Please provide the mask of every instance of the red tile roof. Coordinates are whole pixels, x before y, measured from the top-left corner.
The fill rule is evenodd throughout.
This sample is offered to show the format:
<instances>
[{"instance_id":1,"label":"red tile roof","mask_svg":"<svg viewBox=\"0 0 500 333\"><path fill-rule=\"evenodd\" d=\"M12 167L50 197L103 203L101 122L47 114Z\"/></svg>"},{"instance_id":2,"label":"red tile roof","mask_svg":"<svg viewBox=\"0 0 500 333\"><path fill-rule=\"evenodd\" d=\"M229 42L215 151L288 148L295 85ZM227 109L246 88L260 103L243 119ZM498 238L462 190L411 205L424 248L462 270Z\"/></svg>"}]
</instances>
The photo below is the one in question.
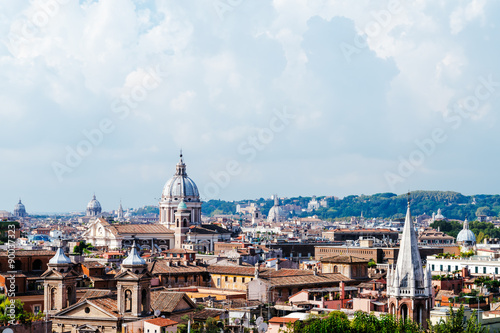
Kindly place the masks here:
<instances>
[{"instance_id":1,"label":"red tile roof","mask_svg":"<svg viewBox=\"0 0 500 333\"><path fill-rule=\"evenodd\" d=\"M165 318L157 317L159 318L149 319L151 320L146 320L146 322L157 326L164 327L176 325L178 324L178 322Z\"/></svg>"},{"instance_id":2,"label":"red tile roof","mask_svg":"<svg viewBox=\"0 0 500 333\"><path fill-rule=\"evenodd\" d=\"M279 317L274 317L269 320L269 323L280 323L278 324L287 323L293 323L299 320L298 318Z\"/></svg>"}]
</instances>

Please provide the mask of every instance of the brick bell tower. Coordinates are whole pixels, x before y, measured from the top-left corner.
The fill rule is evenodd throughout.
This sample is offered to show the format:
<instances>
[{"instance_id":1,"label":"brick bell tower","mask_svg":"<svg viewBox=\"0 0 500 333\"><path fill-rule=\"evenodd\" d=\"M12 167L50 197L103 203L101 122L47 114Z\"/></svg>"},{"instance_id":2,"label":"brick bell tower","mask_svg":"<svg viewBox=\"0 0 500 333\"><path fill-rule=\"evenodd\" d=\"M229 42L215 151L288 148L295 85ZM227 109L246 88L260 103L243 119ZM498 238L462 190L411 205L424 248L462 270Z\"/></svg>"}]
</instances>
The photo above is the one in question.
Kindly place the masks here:
<instances>
[{"instance_id":1,"label":"brick bell tower","mask_svg":"<svg viewBox=\"0 0 500 333\"><path fill-rule=\"evenodd\" d=\"M396 267L390 267L387 276L387 292L389 309L389 313L393 315L398 319L410 319L422 326L427 329L427 320L430 319L430 311L432 307L432 289L431 285L432 281L429 266L424 272L417 243L417 239L410 211L410 193L408 193L408 205L402 238Z\"/></svg>"},{"instance_id":2,"label":"brick bell tower","mask_svg":"<svg viewBox=\"0 0 500 333\"><path fill-rule=\"evenodd\" d=\"M76 279L79 275L73 269L73 264L69 258L64 253L62 246L60 246L53 258L49 259L48 268L41 276L44 281L44 307L48 319L52 315L76 303Z\"/></svg>"}]
</instances>

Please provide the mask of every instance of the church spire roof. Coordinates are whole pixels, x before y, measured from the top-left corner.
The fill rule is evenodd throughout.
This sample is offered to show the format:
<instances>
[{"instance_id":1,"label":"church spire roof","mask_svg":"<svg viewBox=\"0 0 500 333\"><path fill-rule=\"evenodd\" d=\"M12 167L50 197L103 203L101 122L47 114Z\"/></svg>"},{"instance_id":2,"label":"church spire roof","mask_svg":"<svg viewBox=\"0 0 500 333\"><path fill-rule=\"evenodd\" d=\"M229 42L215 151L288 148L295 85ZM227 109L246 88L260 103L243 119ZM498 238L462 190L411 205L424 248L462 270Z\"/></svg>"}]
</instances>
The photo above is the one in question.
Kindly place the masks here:
<instances>
[{"instance_id":1,"label":"church spire roof","mask_svg":"<svg viewBox=\"0 0 500 333\"><path fill-rule=\"evenodd\" d=\"M141 266L146 265L146 261L140 256L136 248L136 243L134 238L133 244L131 248L131 250L128 256L123 260L122 265L123 266Z\"/></svg>"},{"instance_id":2,"label":"church spire roof","mask_svg":"<svg viewBox=\"0 0 500 333\"><path fill-rule=\"evenodd\" d=\"M407 210L403 232L396 266L395 277L397 282L394 287L396 288L421 289L425 288L424 279L424 274L420 254L419 252L417 238L411 214L410 205L411 205L410 198L410 193L408 193L408 203Z\"/></svg>"}]
</instances>

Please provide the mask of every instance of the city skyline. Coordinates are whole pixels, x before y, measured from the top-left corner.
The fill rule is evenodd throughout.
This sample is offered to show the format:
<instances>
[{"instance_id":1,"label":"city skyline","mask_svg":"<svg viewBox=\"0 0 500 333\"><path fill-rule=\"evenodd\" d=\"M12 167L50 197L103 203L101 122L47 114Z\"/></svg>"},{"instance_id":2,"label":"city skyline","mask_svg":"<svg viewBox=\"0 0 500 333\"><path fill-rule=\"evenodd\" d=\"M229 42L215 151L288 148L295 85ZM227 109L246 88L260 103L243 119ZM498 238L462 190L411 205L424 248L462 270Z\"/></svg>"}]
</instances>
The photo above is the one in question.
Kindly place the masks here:
<instances>
[{"instance_id":1,"label":"city skyline","mask_svg":"<svg viewBox=\"0 0 500 333\"><path fill-rule=\"evenodd\" d=\"M282 197L322 195L344 196L388 192L401 194L411 190L449 190L466 194L498 194L499 183L495 179L498 160L493 148L500 140L495 129L499 116L500 69L495 56L498 52L498 4L480 0L464 3L422 1L410 4L400 2L250 1L157 2L151 1L89 1L73 2L51 0L49 5L37 1L3 4L0 51L0 135L1 173L0 209L12 212L20 197L29 213L83 211L94 193L106 211L117 209L121 199L125 209L157 204L166 181L172 177L182 148L189 176L197 183L202 199L238 200L267 197L277 192Z\"/></svg>"}]
</instances>

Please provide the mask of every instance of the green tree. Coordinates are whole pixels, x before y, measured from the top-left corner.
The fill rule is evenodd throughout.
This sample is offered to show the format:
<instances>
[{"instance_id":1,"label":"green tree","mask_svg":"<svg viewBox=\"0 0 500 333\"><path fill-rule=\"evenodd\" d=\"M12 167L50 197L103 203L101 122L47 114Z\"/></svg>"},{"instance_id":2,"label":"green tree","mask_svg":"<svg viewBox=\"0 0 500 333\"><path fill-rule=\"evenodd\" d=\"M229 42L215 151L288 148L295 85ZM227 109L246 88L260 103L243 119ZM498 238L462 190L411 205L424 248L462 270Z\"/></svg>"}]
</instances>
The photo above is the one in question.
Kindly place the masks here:
<instances>
[{"instance_id":1,"label":"green tree","mask_svg":"<svg viewBox=\"0 0 500 333\"><path fill-rule=\"evenodd\" d=\"M205 332L208 333L218 333L220 332L220 328L217 325L217 320L211 317L209 317L205 322Z\"/></svg>"},{"instance_id":2,"label":"green tree","mask_svg":"<svg viewBox=\"0 0 500 333\"><path fill-rule=\"evenodd\" d=\"M442 319L440 322L435 325L430 325L430 331L437 333L482 333L486 332L486 328L477 323L477 314L475 310L473 314L469 319L465 320L464 310L464 306L462 305L455 312L451 304L449 310L449 315L444 322Z\"/></svg>"},{"instance_id":3,"label":"green tree","mask_svg":"<svg viewBox=\"0 0 500 333\"><path fill-rule=\"evenodd\" d=\"M479 207L476 212L476 216L478 217L482 215L488 216L492 216L495 215L491 209L487 206L482 206L484 207Z\"/></svg>"}]
</instances>

